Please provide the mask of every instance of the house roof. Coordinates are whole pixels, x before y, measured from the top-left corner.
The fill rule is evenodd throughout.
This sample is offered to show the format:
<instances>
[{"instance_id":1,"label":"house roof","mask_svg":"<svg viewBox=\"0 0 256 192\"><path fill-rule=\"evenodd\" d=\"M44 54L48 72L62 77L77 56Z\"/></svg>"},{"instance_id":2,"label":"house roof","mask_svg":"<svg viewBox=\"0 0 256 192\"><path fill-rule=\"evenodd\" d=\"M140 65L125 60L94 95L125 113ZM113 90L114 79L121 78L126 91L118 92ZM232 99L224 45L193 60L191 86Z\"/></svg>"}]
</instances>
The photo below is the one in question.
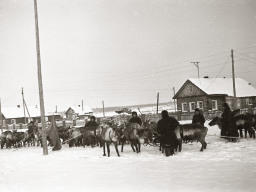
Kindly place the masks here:
<instances>
[{"instance_id":1,"label":"house roof","mask_svg":"<svg viewBox=\"0 0 256 192\"><path fill-rule=\"evenodd\" d=\"M73 109L76 114L81 115L87 114L93 112L93 111L90 107L86 106L83 106L83 110L82 111L82 107L71 107L69 108Z\"/></svg>"},{"instance_id":2,"label":"house roof","mask_svg":"<svg viewBox=\"0 0 256 192\"><path fill-rule=\"evenodd\" d=\"M206 94L211 95L221 95L234 96L233 91L233 83L232 78L191 78L186 81L189 81L206 93ZM256 89L252 86L248 84L250 83L241 78L235 78L236 94L237 97L249 97L256 96ZM176 97L180 91L174 96Z\"/></svg>"},{"instance_id":3,"label":"house roof","mask_svg":"<svg viewBox=\"0 0 256 192\"><path fill-rule=\"evenodd\" d=\"M2 109L2 113L6 119L13 118L19 118L24 117L24 111L23 107L3 107ZM40 117L41 115L40 111L40 107L32 106L28 106L28 110L30 115L30 117ZM51 113L45 112L45 116L49 116L53 115L53 113ZM28 114L26 109L26 117L28 117ZM54 113L55 116L57 114L55 113Z\"/></svg>"}]
</instances>

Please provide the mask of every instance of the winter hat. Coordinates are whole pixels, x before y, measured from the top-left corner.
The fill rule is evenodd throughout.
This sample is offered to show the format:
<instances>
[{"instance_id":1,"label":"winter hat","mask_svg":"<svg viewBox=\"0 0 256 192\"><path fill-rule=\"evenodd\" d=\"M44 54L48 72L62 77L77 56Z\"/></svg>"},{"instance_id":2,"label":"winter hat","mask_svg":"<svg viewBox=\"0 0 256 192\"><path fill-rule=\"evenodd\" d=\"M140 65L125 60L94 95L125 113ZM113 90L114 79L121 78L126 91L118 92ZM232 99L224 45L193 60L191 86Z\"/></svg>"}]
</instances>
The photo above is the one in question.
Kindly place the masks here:
<instances>
[{"instance_id":1,"label":"winter hat","mask_svg":"<svg viewBox=\"0 0 256 192\"><path fill-rule=\"evenodd\" d=\"M161 112L162 118L167 118L169 116L167 111L165 110L164 110Z\"/></svg>"},{"instance_id":2,"label":"winter hat","mask_svg":"<svg viewBox=\"0 0 256 192\"><path fill-rule=\"evenodd\" d=\"M196 111L200 112L199 108L195 108L195 113Z\"/></svg>"},{"instance_id":3,"label":"winter hat","mask_svg":"<svg viewBox=\"0 0 256 192\"><path fill-rule=\"evenodd\" d=\"M95 116L91 116L90 118L92 121L92 119L96 120Z\"/></svg>"},{"instance_id":4,"label":"winter hat","mask_svg":"<svg viewBox=\"0 0 256 192\"><path fill-rule=\"evenodd\" d=\"M138 112L134 111L132 112L132 116L135 114L137 117L137 113Z\"/></svg>"}]
</instances>

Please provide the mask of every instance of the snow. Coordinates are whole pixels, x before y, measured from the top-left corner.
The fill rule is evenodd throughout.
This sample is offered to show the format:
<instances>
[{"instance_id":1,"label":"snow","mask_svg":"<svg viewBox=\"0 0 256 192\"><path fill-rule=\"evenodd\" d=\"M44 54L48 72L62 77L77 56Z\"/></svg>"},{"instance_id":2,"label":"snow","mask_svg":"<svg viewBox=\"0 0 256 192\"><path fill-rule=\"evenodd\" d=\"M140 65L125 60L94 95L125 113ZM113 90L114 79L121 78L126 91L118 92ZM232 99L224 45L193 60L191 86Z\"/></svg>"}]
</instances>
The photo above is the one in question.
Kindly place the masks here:
<instances>
[{"instance_id":1,"label":"snow","mask_svg":"<svg viewBox=\"0 0 256 192\"><path fill-rule=\"evenodd\" d=\"M250 138L241 140L235 143L228 142L224 139L219 138L219 130L217 126L208 127L208 135L205 140L208 144L207 149L200 153L200 143L195 143L183 144L183 150L174 156L166 157L160 153L157 147L147 146L142 146L142 152L138 154L134 153L129 145L125 145L124 152L118 158L113 146L111 146L111 157L103 157L102 148L81 147L75 148L70 148L66 145L59 151L53 151L49 150L49 155L43 156L41 147L31 147L21 148L17 150L13 149L6 149L0 150L0 183L1 191L7 192L40 191L62 192L77 191L138 191L142 192L147 191L202 191L206 192L225 191L255 191L256 183L256 140Z\"/></svg>"},{"instance_id":2,"label":"snow","mask_svg":"<svg viewBox=\"0 0 256 192\"><path fill-rule=\"evenodd\" d=\"M233 83L232 78L190 78L189 81L190 81L199 88L209 95L216 94L225 94L229 96L233 96ZM241 78L235 78L236 88L236 96L239 97L247 97L256 96L256 89L252 86L248 84L250 83Z\"/></svg>"}]
</instances>

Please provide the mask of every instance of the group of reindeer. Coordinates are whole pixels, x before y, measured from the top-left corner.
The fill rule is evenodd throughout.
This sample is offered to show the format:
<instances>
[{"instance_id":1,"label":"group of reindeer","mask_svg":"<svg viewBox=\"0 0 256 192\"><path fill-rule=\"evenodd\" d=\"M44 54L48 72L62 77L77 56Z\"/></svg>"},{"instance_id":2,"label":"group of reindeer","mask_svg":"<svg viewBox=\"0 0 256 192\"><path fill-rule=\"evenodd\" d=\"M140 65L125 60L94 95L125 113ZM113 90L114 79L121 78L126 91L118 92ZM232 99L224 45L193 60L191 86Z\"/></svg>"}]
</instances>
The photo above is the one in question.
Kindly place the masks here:
<instances>
[{"instance_id":1,"label":"group of reindeer","mask_svg":"<svg viewBox=\"0 0 256 192\"><path fill-rule=\"evenodd\" d=\"M29 133L29 131L21 131L21 132L16 130L10 131L4 131L0 136L1 144L1 148L2 150L5 145L6 147L7 148L11 148L12 146L16 147L27 146L35 146L35 143L39 144L41 138L40 129L36 128L38 129L34 129L32 133Z\"/></svg>"},{"instance_id":2,"label":"group of reindeer","mask_svg":"<svg viewBox=\"0 0 256 192\"><path fill-rule=\"evenodd\" d=\"M59 138L63 144L67 143L70 147L77 146L75 147L84 146L82 147L89 146L94 147L99 146L103 148L103 156L110 156L110 147L111 143L114 145L117 155L120 156L118 146L121 145L121 152L123 152L125 144L130 144L133 152L140 153L142 144L161 148L162 149L168 149L164 144L161 139L161 135L157 134L157 124L154 122L145 122L142 126L136 123L129 123L120 125L105 123L101 124L101 126L93 127L58 127ZM23 132L11 131L6 131L1 134L1 148L3 148L6 144L6 148L26 146L42 146L41 129L34 125L33 132L29 133L28 131ZM182 141L199 141L202 145L201 150L206 149L206 145L205 138L208 129L206 127L199 125L188 124L184 124L176 128L175 131L177 142L177 146L176 151L178 148L180 152L182 148ZM51 145L51 138L47 135L48 144Z\"/></svg>"},{"instance_id":3,"label":"group of reindeer","mask_svg":"<svg viewBox=\"0 0 256 192\"><path fill-rule=\"evenodd\" d=\"M136 123L131 123L119 125L113 124L104 123L100 126L94 127L68 128L60 134L60 138L62 138L64 143L68 143L70 147L77 146L75 147L84 146L82 147L89 146L93 147L98 146L103 147L103 156L106 156L106 151L108 156L110 156L110 144L113 143L115 149L118 156L121 156L118 149L118 145L121 145L121 152L123 152L124 146L127 142L130 144L133 151L139 153L141 148L141 144L147 144L153 140L153 136L156 131L154 126L152 126L146 122L144 126L140 126Z\"/></svg>"},{"instance_id":4,"label":"group of reindeer","mask_svg":"<svg viewBox=\"0 0 256 192\"><path fill-rule=\"evenodd\" d=\"M242 137L243 139L243 131L244 129L245 137L246 138L247 138L247 134L249 134L249 137L255 139L256 121L256 115L248 113L242 114L238 113L240 114L235 115L234 118L235 127L233 127L238 133L241 139ZM215 116L209 123L210 126L217 125L221 130L223 127L223 123L221 117Z\"/></svg>"},{"instance_id":5,"label":"group of reindeer","mask_svg":"<svg viewBox=\"0 0 256 192\"><path fill-rule=\"evenodd\" d=\"M157 134L157 124L154 122L145 122L141 127L136 123L130 123L119 125L112 123L104 123L99 126L95 127L58 127L59 138L63 144L67 143L69 147L88 146L94 147L98 146L103 147L103 156L110 156L110 145L112 142L119 157L120 155L118 147L120 144L122 153L126 143L130 144L133 151L139 153L141 149L142 144L156 147L160 147L161 150L166 152L167 147L161 139L161 135ZM35 126L31 134L27 131L23 132L13 131L6 131L1 134L1 149L6 145L6 148L25 146L42 146L41 129ZM182 146L182 142L197 141L202 144L200 151L206 149L207 144L205 141L208 129L200 124L181 124L175 129L176 143L175 149L181 152ZM237 115L235 118L236 127L240 132L240 137L243 137L242 130L245 130L245 137L247 137L247 131L251 137L255 138L256 116L248 113ZM217 124L221 130L222 126L222 121L220 117L214 117L212 121L208 124L211 126ZM47 138L48 142L51 146L51 141L48 135Z\"/></svg>"},{"instance_id":6,"label":"group of reindeer","mask_svg":"<svg viewBox=\"0 0 256 192\"><path fill-rule=\"evenodd\" d=\"M105 148L107 148L108 157L110 154L110 149L109 145L112 143L114 144L117 151L118 156L120 156L117 145L119 144L123 145L121 150L123 153L124 143L130 143L133 151L139 153L141 144L151 137L148 135L153 135L154 130L147 126L137 126L139 125L134 123L118 126L114 124L103 123L101 126L95 127L59 127L57 128L60 140L61 140L62 144L68 143L69 147L77 146L75 147L84 146L82 147L89 146L93 147L98 146L103 147L104 151L104 155L106 155ZM5 131L0 135L1 143L1 150L5 145L6 148L26 146L42 146L42 131L40 127L34 126L32 132L24 131L19 131L15 130L11 131ZM52 146L50 137L47 135L48 145ZM148 133L151 131L151 134Z\"/></svg>"}]
</instances>

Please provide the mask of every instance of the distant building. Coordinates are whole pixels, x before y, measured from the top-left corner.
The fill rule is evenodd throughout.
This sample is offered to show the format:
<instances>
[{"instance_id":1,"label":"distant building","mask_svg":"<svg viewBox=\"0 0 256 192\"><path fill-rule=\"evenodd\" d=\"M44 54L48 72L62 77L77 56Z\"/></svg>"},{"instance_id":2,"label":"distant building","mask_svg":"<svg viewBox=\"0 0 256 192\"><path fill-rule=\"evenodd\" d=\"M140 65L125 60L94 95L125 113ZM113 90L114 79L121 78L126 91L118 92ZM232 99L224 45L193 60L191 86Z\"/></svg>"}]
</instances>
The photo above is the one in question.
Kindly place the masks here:
<instances>
[{"instance_id":1,"label":"distant building","mask_svg":"<svg viewBox=\"0 0 256 192\"><path fill-rule=\"evenodd\" d=\"M2 109L3 119L3 123L4 125L9 124L23 124L25 123L25 119L26 117L26 123L32 121L36 122L41 123L41 117L40 108L36 106L32 107L33 106L28 106L28 108L29 116L26 110L25 114L26 112L26 116L25 118L24 115L24 109L18 105L16 106L18 107L3 107ZM48 113L46 111L45 115L46 121L51 121L51 118L53 114L54 114L55 120L56 120L60 119L60 115L55 113ZM29 117L30 115L30 119Z\"/></svg>"},{"instance_id":2,"label":"distant building","mask_svg":"<svg viewBox=\"0 0 256 192\"><path fill-rule=\"evenodd\" d=\"M182 86L175 95L172 99L177 99L177 109L183 114L194 113L195 108L200 108L203 112L214 111L222 111L222 106L224 102L228 103L233 110L234 105L234 101L233 88L232 78L194 78L192 79L188 79ZM256 89L243 79L239 78L236 78L236 88L237 104L237 108L243 109L245 110L252 109L256 107Z\"/></svg>"},{"instance_id":3,"label":"distant building","mask_svg":"<svg viewBox=\"0 0 256 192\"><path fill-rule=\"evenodd\" d=\"M66 119L68 120L83 119L93 115L93 111L90 107L86 106L83 106L83 108L79 106L77 107L69 107L65 114L66 115Z\"/></svg>"}]
</instances>

